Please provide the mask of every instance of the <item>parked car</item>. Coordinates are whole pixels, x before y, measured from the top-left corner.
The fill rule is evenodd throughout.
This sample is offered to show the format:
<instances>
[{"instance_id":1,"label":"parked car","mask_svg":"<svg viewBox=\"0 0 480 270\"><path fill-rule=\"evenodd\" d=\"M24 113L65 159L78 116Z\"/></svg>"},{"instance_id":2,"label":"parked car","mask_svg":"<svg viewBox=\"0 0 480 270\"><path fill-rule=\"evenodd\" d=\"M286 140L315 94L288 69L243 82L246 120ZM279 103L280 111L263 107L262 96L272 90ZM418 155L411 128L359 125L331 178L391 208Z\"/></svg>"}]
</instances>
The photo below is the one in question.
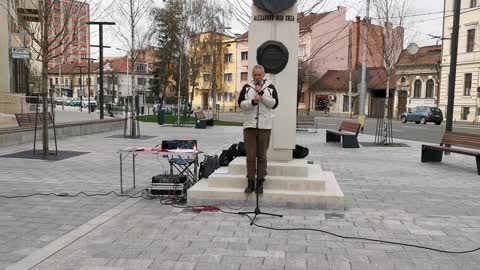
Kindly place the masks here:
<instances>
[{"instance_id":1,"label":"parked car","mask_svg":"<svg viewBox=\"0 0 480 270\"><path fill-rule=\"evenodd\" d=\"M77 98L73 99L69 102L69 104L67 105L72 106L80 106L81 104L81 100Z\"/></svg>"},{"instance_id":2,"label":"parked car","mask_svg":"<svg viewBox=\"0 0 480 270\"><path fill-rule=\"evenodd\" d=\"M88 107L88 102L89 104L88 98L83 98L83 107ZM90 99L90 104L95 105L96 108L97 105L97 101L93 98Z\"/></svg>"},{"instance_id":3,"label":"parked car","mask_svg":"<svg viewBox=\"0 0 480 270\"><path fill-rule=\"evenodd\" d=\"M422 106L418 106L410 112L406 112L401 114L401 122L404 123L410 122L414 122L417 124L425 124L428 122L433 122L437 125L441 124L443 120L443 114L440 108L434 107Z\"/></svg>"}]
</instances>

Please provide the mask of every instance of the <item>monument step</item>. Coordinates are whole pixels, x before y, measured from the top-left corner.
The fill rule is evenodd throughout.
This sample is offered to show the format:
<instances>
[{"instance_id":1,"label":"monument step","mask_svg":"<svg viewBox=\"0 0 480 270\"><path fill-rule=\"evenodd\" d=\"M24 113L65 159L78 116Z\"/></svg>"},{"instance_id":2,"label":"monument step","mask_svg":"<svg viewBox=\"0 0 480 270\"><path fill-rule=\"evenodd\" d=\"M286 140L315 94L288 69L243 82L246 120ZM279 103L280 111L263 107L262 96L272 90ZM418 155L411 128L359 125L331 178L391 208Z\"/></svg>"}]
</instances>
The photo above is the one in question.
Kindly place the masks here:
<instances>
[{"instance_id":1,"label":"monument step","mask_svg":"<svg viewBox=\"0 0 480 270\"><path fill-rule=\"evenodd\" d=\"M344 210L344 196L340 189L321 191L302 191L280 190L274 190L265 188L264 193L259 196L260 204L263 206L290 207L299 208L306 208ZM227 188L209 187L208 179L202 179L187 191L187 203L189 206L204 205L213 205L217 206L228 205L242 205L251 206L255 205L256 197L254 193L249 195L244 193L243 188Z\"/></svg>"},{"instance_id":2,"label":"monument step","mask_svg":"<svg viewBox=\"0 0 480 270\"><path fill-rule=\"evenodd\" d=\"M320 170L316 171L312 168L308 177L275 176L267 176L263 186L267 189L276 190L307 191L325 191L325 179L334 177L332 172L323 172ZM209 187L228 188L245 188L248 182L245 176L246 175L218 173L216 172L208 178Z\"/></svg>"},{"instance_id":3,"label":"monument step","mask_svg":"<svg viewBox=\"0 0 480 270\"><path fill-rule=\"evenodd\" d=\"M307 165L307 160L301 159L297 159L288 162L276 161L268 161L267 175L272 176L283 176L304 177L308 177L308 168L314 165ZM229 164L228 169L229 174L240 175L246 175L246 157L237 157Z\"/></svg>"}]
</instances>

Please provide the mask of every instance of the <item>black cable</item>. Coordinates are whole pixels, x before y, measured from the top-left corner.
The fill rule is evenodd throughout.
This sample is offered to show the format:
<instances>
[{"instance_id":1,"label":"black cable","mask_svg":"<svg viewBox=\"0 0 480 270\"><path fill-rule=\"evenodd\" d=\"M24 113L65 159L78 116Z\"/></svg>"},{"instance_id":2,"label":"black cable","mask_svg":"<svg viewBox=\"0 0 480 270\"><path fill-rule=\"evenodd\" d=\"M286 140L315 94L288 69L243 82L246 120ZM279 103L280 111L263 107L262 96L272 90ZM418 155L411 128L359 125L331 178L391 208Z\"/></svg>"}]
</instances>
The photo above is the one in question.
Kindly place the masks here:
<instances>
[{"instance_id":1,"label":"black cable","mask_svg":"<svg viewBox=\"0 0 480 270\"><path fill-rule=\"evenodd\" d=\"M71 198L76 197L80 195L85 195L86 197L107 196L114 195L118 197L139 198L145 198L143 192L139 195L133 195L119 194L115 191L111 191L107 193L97 193L89 194L85 192L79 192L75 194L63 193L35 193L24 195L18 195L12 196L0 195L0 198L12 199L17 198L26 198L36 196L49 196L66 197Z\"/></svg>"},{"instance_id":2,"label":"black cable","mask_svg":"<svg viewBox=\"0 0 480 270\"><path fill-rule=\"evenodd\" d=\"M399 242L384 240L368 238L363 237L347 236L334 233L325 230L308 228L277 228L268 226L260 225L254 222L253 218L246 214L242 214L250 219L252 225L260 228L278 231L309 231L320 232L326 234L343 239L354 240L360 240L380 243L394 245L410 247L429 250L438 252L442 253L455 254L461 254L472 253L480 250L480 247L474 249L462 251L455 251L443 250L436 248L418 245ZM220 210L222 213L233 214L239 215L238 213L228 212Z\"/></svg>"},{"instance_id":3,"label":"black cable","mask_svg":"<svg viewBox=\"0 0 480 270\"><path fill-rule=\"evenodd\" d=\"M248 194L241 207L239 208L234 208L226 204L226 203L219 206L224 206L230 210L236 211L240 210L244 208L251 194L252 193ZM219 208L222 213L223 211Z\"/></svg>"}]
</instances>

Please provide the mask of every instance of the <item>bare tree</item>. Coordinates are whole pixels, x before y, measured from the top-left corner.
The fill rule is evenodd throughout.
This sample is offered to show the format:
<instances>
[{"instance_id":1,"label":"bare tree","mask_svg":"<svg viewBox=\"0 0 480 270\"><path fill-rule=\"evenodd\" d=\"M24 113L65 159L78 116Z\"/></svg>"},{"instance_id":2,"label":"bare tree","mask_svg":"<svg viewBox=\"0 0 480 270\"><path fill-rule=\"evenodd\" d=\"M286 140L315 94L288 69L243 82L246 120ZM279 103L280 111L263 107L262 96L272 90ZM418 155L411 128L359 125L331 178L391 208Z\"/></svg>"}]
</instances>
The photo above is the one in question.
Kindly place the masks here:
<instances>
[{"instance_id":1,"label":"bare tree","mask_svg":"<svg viewBox=\"0 0 480 270\"><path fill-rule=\"evenodd\" d=\"M199 0L191 0L191 9L189 13L187 32L189 43L188 50L189 58L188 62L191 78L190 86L191 84L190 103L193 104L195 87L196 82L201 70L204 68L203 56L208 46L208 39L204 38L201 34L207 31L209 25L212 18L210 13L211 7L215 4L211 1Z\"/></svg>"},{"instance_id":2,"label":"bare tree","mask_svg":"<svg viewBox=\"0 0 480 270\"><path fill-rule=\"evenodd\" d=\"M133 138L140 134L139 123L135 121L138 104L135 102L138 100L139 86L135 84L136 80L136 65L141 55L140 50L146 48L153 29L151 24L145 22L149 11L153 4L153 0L119 0L114 1L116 8L114 13L110 12L112 20L116 22L117 28L116 34L128 49L129 64L128 69L132 68L132 73L130 74L133 88L132 95L129 102L132 104L131 109L130 134ZM150 25L150 27L141 27L144 25Z\"/></svg>"},{"instance_id":3,"label":"bare tree","mask_svg":"<svg viewBox=\"0 0 480 270\"><path fill-rule=\"evenodd\" d=\"M390 87L390 83L395 71L395 67L403 48L405 16L407 11L408 4L408 0L374 0L372 3L377 15L379 24L385 27L372 28L382 32L378 33L373 33L375 37L380 37L379 41L382 55L383 57L383 68L386 74L387 79L386 84L386 94L384 112L383 137L382 144L388 144L388 130Z\"/></svg>"},{"instance_id":4,"label":"bare tree","mask_svg":"<svg viewBox=\"0 0 480 270\"><path fill-rule=\"evenodd\" d=\"M42 153L45 158L49 153L48 130L48 65L50 61L64 54L67 49L72 46L74 42L78 42L78 37L79 31L87 28L87 25L81 23L86 16L85 12L86 0L75 1L67 0L60 1L48 0L41 1L27 0L8 0L9 12L30 41L30 47L33 51L32 55L36 55L36 59L41 65L41 82L40 89L42 104L42 137L43 149ZM55 11L62 15L60 18L55 15Z\"/></svg>"}]
</instances>

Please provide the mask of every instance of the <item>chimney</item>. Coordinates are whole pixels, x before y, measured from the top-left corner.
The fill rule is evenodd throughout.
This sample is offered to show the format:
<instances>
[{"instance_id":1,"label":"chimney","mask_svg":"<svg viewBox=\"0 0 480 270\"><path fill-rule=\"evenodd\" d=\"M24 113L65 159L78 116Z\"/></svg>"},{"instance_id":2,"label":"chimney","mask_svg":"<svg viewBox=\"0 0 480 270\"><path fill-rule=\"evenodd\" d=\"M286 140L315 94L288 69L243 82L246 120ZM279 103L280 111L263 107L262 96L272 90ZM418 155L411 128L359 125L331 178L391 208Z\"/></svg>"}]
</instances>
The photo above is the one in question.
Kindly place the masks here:
<instances>
[{"instance_id":1,"label":"chimney","mask_svg":"<svg viewBox=\"0 0 480 270\"><path fill-rule=\"evenodd\" d=\"M356 22L360 22L361 18L360 16L356 16Z\"/></svg>"}]
</instances>

